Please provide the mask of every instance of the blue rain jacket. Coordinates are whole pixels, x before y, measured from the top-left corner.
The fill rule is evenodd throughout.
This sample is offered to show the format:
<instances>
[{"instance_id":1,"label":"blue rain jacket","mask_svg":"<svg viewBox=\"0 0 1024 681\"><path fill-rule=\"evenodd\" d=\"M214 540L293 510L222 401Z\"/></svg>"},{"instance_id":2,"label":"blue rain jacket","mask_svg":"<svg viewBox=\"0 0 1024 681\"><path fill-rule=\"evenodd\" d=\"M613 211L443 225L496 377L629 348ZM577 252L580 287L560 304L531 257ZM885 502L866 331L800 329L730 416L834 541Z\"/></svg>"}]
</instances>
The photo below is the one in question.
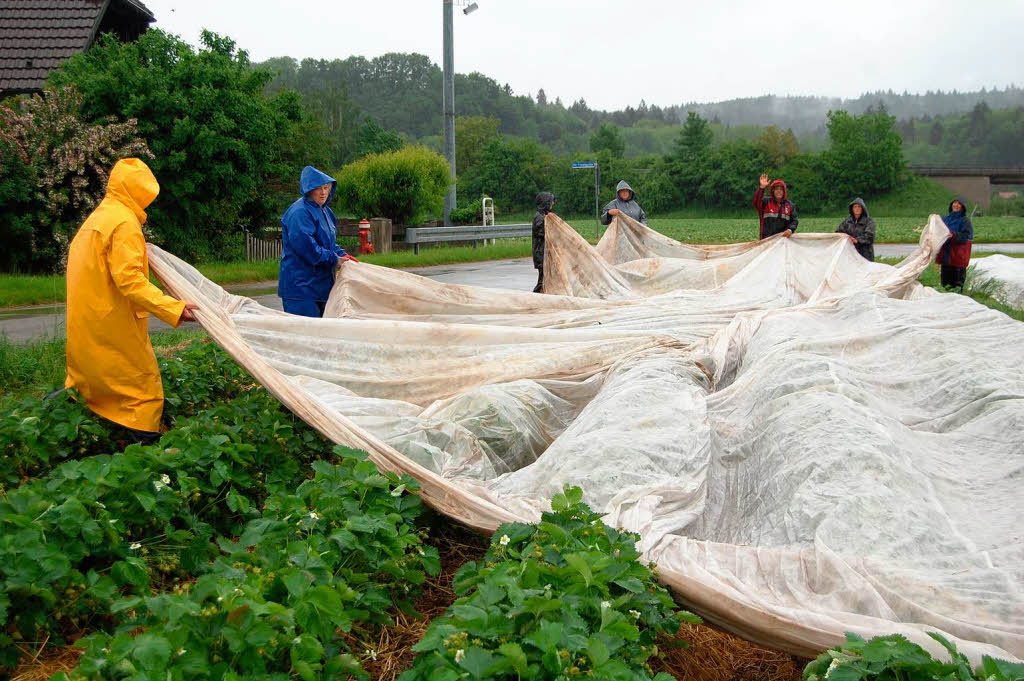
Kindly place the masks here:
<instances>
[{"instance_id":1,"label":"blue rain jacket","mask_svg":"<svg viewBox=\"0 0 1024 681\"><path fill-rule=\"evenodd\" d=\"M282 231L282 256L280 265L278 295L283 299L308 300L323 302L327 300L334 281L334 274L338 258L347 253L336 244L336 219L329 206L335 194L337 183L334 179L312 166L305 166L300 177L300 188L302 196L288 208L281 219ZM308 196L308 192L326 183L332 183L331 192L324 206L319 206Z\"/></svg>"}]
</instances>

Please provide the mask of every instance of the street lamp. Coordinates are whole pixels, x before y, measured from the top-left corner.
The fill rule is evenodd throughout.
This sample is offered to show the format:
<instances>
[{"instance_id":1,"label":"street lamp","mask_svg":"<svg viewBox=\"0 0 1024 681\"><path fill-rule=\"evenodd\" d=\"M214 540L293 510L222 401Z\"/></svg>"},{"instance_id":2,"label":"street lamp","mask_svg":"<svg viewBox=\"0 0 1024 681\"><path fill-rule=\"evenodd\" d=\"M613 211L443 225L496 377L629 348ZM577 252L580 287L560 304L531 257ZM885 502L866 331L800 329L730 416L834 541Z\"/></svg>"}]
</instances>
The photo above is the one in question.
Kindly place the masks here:
<instances>
[{"instance_id":1,"label":"street lamp","mask_svg":"<svg viewBox=\"0 0 1024 681\"><path fill-rule=\"evenodd\" d=\"M454 94L453 31L453 5L464 7L463 12L466 16L478 9L478 4L469 0L442 0L443 4L443 93L444 153L449 165L451 182L444 203L444 226L451 226L450 214L456 207L456 191L455 138L454 121L455 117Z\"/></svg>"}]
</instances>

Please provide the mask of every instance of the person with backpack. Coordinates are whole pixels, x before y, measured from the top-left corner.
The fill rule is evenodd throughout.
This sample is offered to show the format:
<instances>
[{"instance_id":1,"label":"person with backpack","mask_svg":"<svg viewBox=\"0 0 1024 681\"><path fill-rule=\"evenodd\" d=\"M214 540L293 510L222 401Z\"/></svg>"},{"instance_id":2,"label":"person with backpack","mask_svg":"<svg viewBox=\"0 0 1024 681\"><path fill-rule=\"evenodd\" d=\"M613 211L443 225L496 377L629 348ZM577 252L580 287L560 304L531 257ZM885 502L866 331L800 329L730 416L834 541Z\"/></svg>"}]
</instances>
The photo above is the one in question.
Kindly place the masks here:
<instances>
[{"instance_id":1,"label":"person with backpack","mask_svg":"<svg viewBox=\"0 0 1024 681\"><path fill-rule=\"evenodd\" d=\"M785 182L781 178L770 182L769 197L764 195L765 189L769 187L769 179L767 174L761 174L759 182L759 187L755 194L752 202L754 208L758 211L760 226L759 238L764 239L780 233L787 237L796 231L798 223L796 207L788 198L788 189Z\"/></svg>"},{"instance_id":2,"label":"person with backpack","mask_svg":"<svg viewBox=\"0 0 1024 681\"><path fill-rule=\"evenodd\" d=\"M962 196L956 196L950 203L948 216L943 217L943 221L949 230L951 237L944 243L937 256L936 263L940 265L940 275L941 285L948 290L955 288L963 288L965 281L967 267L969 267L973 240L973 226L970 219L966 213L966 205Z\"/></svg>"},{"instance_id":3,"label":"person with backpack","mask_svg":"<svg viewBox=\"0 0 1024 681\"><path fill-rule=\"evenodd\" d=\"M869 215L865 202L858 196L849 205L849 217L843 220L836 230L837 233L844 233L848 235L859 254L867 260L873 262L874 258L873 244L876 236L876 226L874 221Z\"/></svg>"},{"instance_id":4,"label":"person with backpack","mask_svg":"<svg viewBox=\"0 0 1024 681\"><path fill-rule=\"evenodd\" d=\"M543 292L544 257L545 253L545 223L546 215L551 212L556 201L555 195L550 192L541 192L535 196L537 211L532 222L532 251L533 263L538 272L538 280L533 292L538 294Z\"/></svg>"}]
</instances>

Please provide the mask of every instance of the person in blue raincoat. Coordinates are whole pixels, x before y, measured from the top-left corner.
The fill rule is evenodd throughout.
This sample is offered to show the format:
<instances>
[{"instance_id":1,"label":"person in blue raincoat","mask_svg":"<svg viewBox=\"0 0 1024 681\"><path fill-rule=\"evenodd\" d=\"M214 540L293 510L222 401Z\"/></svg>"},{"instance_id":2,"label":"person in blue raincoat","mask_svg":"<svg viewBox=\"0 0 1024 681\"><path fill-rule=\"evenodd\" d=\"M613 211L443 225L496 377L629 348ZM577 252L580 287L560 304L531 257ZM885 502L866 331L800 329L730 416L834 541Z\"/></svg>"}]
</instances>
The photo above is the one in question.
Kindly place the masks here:
<instances>
[{"instance_id":1,"label":"person in blue raincoat","mask_svg":"<svg viewBox=\"0 0 1024 681\"><path fill-rule=\"evenodd\" d=\"M328 297L334 282L335 272L344 260L357 261L336 244L336 219L329 206L338 184L334 179L312 166L307 166L301 171L300 186L302 196L287 209L282 218L282 256L280 266L278 291L285 312L306 317L322 317Z\"/></svg>"}]
</instances>

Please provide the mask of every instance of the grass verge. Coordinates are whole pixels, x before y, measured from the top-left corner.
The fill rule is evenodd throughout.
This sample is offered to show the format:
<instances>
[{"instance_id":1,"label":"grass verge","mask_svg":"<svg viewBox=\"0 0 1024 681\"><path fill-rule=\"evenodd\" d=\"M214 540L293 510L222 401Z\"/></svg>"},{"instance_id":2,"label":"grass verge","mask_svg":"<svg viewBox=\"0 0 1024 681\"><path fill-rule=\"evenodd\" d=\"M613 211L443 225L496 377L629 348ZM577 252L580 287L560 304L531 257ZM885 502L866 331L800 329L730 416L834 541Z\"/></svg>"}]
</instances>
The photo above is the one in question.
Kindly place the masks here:
<instances>
[{"instance_id":1,"label":"grass verge","mask_svg":"<svg viewBox=\"0 0 1024 681\"><path fill-rule=\"evenodd\" d=\"M41 396L62 387L65 376L65 339L46 339L29 344L17 343L0 334L0 410L13 402L31 395ZM169 349L178 348L193 340L205 337L205 331L179 329L151 335L151 341L158 355Z\"/></svg>"}]
</instances>

